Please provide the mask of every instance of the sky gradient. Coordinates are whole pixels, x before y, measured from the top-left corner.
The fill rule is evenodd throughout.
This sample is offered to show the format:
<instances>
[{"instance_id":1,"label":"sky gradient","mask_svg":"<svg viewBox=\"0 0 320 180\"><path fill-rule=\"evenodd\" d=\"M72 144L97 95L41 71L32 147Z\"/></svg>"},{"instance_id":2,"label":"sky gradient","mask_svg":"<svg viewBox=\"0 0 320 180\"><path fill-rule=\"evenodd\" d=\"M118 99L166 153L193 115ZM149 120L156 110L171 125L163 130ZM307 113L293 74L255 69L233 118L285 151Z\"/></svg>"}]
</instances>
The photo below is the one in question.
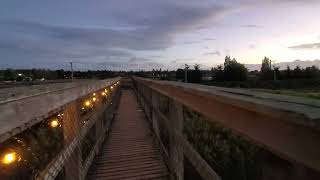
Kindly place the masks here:
<instances>
[{"instance_id":1,"label":"sky gradient","mask_svg":"<svg viewBox=\"0 0 320 180\"><path fill-rule=\"evenodd\" d=\"M154 68L171 69L182 67L186 63L191 65L197 63L203 68L208 68L223 63L226 54L236 58L239 62L248 64L261 63L262 57L267 56L278 62L292 61L297 59L304 60L311 60L320 59L320 0L232 0L218 1L212 0L194 1L178 0L75 0L1 0L0 5L0 68L50 68L55 69L68 68L68 62L73 61L76 70L100 69L127 70L150 69Z\"/></svg>"}]
</instances>

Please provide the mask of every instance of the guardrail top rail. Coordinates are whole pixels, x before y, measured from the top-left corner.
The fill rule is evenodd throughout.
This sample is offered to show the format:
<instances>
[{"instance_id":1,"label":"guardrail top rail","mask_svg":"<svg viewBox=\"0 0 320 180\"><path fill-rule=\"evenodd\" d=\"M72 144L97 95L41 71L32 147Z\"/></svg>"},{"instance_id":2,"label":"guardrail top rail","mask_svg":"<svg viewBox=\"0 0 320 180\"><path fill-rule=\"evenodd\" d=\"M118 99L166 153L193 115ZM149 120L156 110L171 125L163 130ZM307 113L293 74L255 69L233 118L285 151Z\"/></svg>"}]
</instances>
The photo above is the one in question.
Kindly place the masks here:
<instances>
[{"instance_id":1,"label":"guardrail top rail","mask_svg":"<svg viewBox=\"0 0 320 180\"><path fill-rule=\"evenodd\" d=\"M210 121L216 122L232 130L236 133L280 156L288 160L299 163L320 172L320 127L319 123L320 117L320 101L311 99L270 94L266 93L255 92L248 90L224 88L165 81L158 81L134 77L135 80L166 96L175 100L187 107L195 111L208 117Z\"/></svg>"},{"instance_id":2,"label":"guardrail top rail","mask_svg":"<svg viewBox=\"0 0 320 180\"><path fill-rule=\"evenodd\" d=\"M29 86L13 88L6 88L0 90L0 129L0 142L3 142L9 138L42 120L43 119L53 113L64 105L94 91L96 91L106 86L111 85L121 79L119 78L111 78L113 79L101 80L80 81L73 83L64 83ZM9 93L12 94L8 96ZM11 95L15 94L15 96Z\"/></svg>"}]
</instances>

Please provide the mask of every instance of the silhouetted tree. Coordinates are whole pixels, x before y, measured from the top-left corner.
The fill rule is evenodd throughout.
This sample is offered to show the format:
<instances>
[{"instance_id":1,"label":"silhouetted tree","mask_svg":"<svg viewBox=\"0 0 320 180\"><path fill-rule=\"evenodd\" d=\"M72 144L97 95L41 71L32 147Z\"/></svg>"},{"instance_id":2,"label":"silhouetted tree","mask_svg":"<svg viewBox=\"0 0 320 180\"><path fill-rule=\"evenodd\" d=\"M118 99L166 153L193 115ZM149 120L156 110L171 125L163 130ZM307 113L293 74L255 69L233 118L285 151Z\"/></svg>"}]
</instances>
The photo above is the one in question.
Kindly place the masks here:
<instances>
[{"instance_id":1,"label":"silhouetted tree","mask_svg":"<svg viewBox=\"0 0 320 180\"><path fill-rule=\"evenodd\" d=\"M189 72L188 75L189 82L194 83L198 83L200 82L202 78L202 74L200 69L200 65L199 64L195 64L194 66L194 70L189 70L190 74Z\"/></svg>"},{"instance_id":2,"label":"silhouetted tree","mask_svg":"<svg viewBox=\"0 0 320 180\"><path fill-rule=\"evenodd\" d=\"M320 74L320 70L315 66L311 66L313 67L307 67L305 70L304 77L307 78L313 79L318 78L319 78Z\"/></svg>"},{"instance_id":3,"label":"silhouetted tree","mask_svg":"<svg viewBox=\"0 0 320 180\"><path fill-rule=\"evenodd\" d=\"M293 77L297 79L302 78L303 78L303 70L299 67L301 66L296 66L296 67L293 71Z\"/></svg>"},{"instance_id":4,"label":"silhouetted tree","mask_svg":"<svg viewBox=\"0 0 320 180\"><path fill-rule=\"evenodd\" d=\"M224 66L224 79L227 81L242 81L247 79L248 75L248 71L246 67L242 64L238 63L234 57L231 61L229 56L226 56Z\"/></svg>"},{"instance_id":5,"label":"silhouetted tree","mask_svg":"<svg viewBox=\"0 0 320 180\"><path fill-rule=\"evenodd\" d=\"M185 70L183 69L177 69L176 74L176 79L182 81L184 81L185 75Z\"/></svg>"},{"instance_id":6,"label":"silhouetted tree","mask_svg":"<svg viewBox=\"0 0 320 180\"><path fill-rule=\"evenodd\" d=\"M264 57L264 59L262 61L260 75L260 79L265 80L269 80L273 79L273 76L271 61L268 57Z\"/></svg>"},{"instance_id":7,"label":"silhouetted tree","mask_svg":"<svg viewBox=\"0 0 320 180\"><path fill-rule=\"evenodd\" d=\"M285 71L284 69L284 79L291 79L292 77L292 71L288 65Z\"/></svg>"},{"instance_id":8,"label":"silhouetted tree","mask_svg":"<svg viewBox=\"0 0 320 180\"><path fill-rule=\"evenodd\" d=\"M213 73L213 80L216 81L224 81L224 74L223 67L220 65L212 69Z\"/></svg>"},{"instance_id":9,"label":"silhouetted tree","mask_svg":"<svg viewBox=\"0 0 320 180\"><path fill-rule=\"evenodd\" d=\"M3 79L6 81L11 81L15 80L16 76L13 70L11 69L6 69L3 74Z\"/></svg>"}]
</instances>

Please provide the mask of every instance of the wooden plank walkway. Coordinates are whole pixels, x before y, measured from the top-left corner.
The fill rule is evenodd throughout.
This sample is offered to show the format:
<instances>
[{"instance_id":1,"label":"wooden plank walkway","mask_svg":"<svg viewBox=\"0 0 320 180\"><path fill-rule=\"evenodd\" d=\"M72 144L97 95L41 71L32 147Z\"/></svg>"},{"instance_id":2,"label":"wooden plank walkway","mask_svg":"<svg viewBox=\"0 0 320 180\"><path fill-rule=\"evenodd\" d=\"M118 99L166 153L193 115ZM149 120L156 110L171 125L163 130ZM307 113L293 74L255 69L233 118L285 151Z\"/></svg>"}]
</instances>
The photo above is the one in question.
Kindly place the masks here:
<instances>
[{"instance_id":1,"label":"wooden plank walkway","mask_svg":"<svg viewBox=\"0 0 320 180\"><path fill-rule=\"evenodd\" d=\"M135 95L132 90L122 90L122 95L116 117L112 125L108 138L107 138L100 155L96 157L92 166L89 172L88 179L145 179L168 179L168 172L159 150L153 142L153 137L149 126L148 125L143 112L138 103Z\"/></svg>"}]
</instances>

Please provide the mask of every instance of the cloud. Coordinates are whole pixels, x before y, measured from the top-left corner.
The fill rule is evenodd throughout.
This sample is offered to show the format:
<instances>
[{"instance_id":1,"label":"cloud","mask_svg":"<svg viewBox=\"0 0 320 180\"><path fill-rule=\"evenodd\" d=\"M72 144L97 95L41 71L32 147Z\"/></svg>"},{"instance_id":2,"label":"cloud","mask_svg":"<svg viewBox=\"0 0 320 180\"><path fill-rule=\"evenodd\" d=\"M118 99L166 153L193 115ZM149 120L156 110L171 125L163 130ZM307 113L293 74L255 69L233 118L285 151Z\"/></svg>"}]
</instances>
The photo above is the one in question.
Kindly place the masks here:
<instances>
[{"instance_id":1,"label":"cloud","mask_svg":"<svg viewBox=\"0 0 320 180\"><path fill-rule=\"evenodd\" d=\"M298 50L302 50L309 49L309 50L314 49L320 49L320 43L311 43L307 44L302 44L294 46L287 47L290 49Z\"/></svg>"},{"instance_id":2,"label":"cloud","mask_svg":"<svg viewBox=\"0 0 320 180\"><path fill-rule=\"evenodd\" d=\"M247 24L249 25L241 25L241 27L246 28L255 28L260 29L258 28L263 28L263 26L251 24Z\"/></svg>"},{"instance_id":3,"label":"cloud","mask_svg":"<svg viewBox=\"0 0 320 180\"><path fill-rule=\"evenodd\" d=\"M250 49L255 49L256 47L256 45L255 44L251 44L247 47Z\"/></svg>"},{"instance_id":4,"label":"cloud","mask_svg":"<svg viewBox=\"0 0 320 180\"><path fill-rule=\"evenodd\" d=\"M21 61L25 61L31 63L35 66L48 63L57 64L64 62L68 59L75 59L79 61L89 61L93 63L104 61L120 61L124 59L129 59L140 51L157 51L164 50L174 45L174 39L177 34L191 31L201 25L208 26L213 23L229 9L220 4L210 3L186 3L182 1L173 2L165 0L160 2L143 1L140 6L134 6L130 3L120 3L117 1L110 1L107 6L97 6L96 12L81 12L77 9L71 12L82 22L70 23L55 23L67 21L72 16L62 15L53 11L56 5L51 3L52 9L45 3L36 4L27 7L29 15L25 14L23 17L5 18L0 18L0 52L4 61L0 62L0 65L7 64L15 65ZM56 15L57 21L49 18L46 13L42 14L40 13L32 14L36 10L31 8L41 7L51 12ZM60 6L66 14L70 14L73 5L67 3ZM12 3L14 7L11 12L18 12L22 14L27 11L18 11L19 7ZM81 8L89 5L82 2L77 7ZM113 23L111 26L103 25L105 21L109 21ZM191 44L196 42L186 41L185 44ZM90 26L91 21L98 25ZM103 19L98 21L94 19Z\"/></svg>"},{"instance_id":5,"label":"cloud","mask_svg":"<svg viewBox=\"0 0 320 180\"><path fill-rule=\"evenodd\" d=\"M200 41L184 41L183 44L186 45L190 45L200 43Z\"/></svg>"},{"instance_id":6,"label":"cloud","mask_svg":"<svg viewBox=\"0 0 320 180\"><path fill-rule=\"evenodd\" d=\"M71 59L80 63L87 62L93 67L99 67L100 63L109 63L113 67L121 66L133 58L137 57L145 51L152 52L162 51L175 45L176 36L194 31L200 28L210 28L219 24L225 16L241 8L254 4L271 4L279 1L273 0L263 0L258 2L253 0L225 1L221 2L213 1L205 1L165 0L157 1L143 0L135 1L131 0L85 1L70 0L66 1L57 1L43 0L38 2L16 1L12 0L7 2L0 2L0 49L1 59L0 66L7 64L14 66L23 66L30 65L57 68L65 65L60 65ZM151 58L148 65L161 66L166 63L159 63ZM140 66L138 62L146 62L142 58L138 59L130 65ZM248 24L243 27L256 28L261 26ZM187 39L185 44L193 44L194 40ZM215 38L205 38L206 41L213 41ZM281 0L281 2L291 2L291 0ZM316 1L309 0L305 3Z\"/></svg>"},{"instance_id":7,"label":"cloud","mask_svg":"<svg viewBox=\"0 0 320 180\"><path fill-rule=\"evenodd\" d=\"M217 50L213 52L204 53L204 55L212 55L221 56L221 55L220 51Z\"/></svg>"},{"instance_id":8,"label":"cloud","mask_svg":"<svg viewBox=\"0 0 320 180\"><path fill-rule=\"evenodd\" d=\"M205 41L213 41L217 39L214 38L204 38Z\"/></svg>"}]
</instances>

